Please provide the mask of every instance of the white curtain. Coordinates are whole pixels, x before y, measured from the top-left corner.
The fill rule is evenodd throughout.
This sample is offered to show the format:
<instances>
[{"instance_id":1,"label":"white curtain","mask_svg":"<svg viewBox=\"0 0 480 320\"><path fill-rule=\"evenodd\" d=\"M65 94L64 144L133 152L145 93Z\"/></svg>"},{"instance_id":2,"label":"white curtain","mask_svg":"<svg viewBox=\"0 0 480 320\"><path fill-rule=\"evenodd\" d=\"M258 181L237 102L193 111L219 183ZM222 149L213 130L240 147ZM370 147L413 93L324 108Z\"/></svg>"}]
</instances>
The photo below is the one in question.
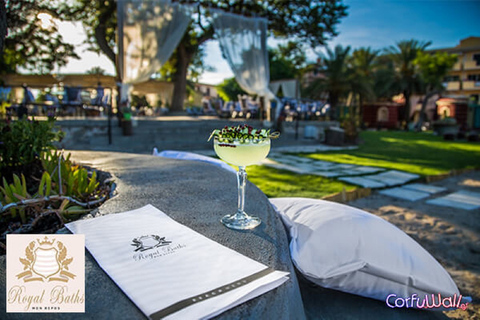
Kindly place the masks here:
<instances>
[{"instance_id":1,"label":"white curtain","mask_svg":"<svg viewBox=\"0 0 480 320\"><path fill-rule=\"evenodd\" d=\"M281 82L275 81L277 82L272 82L269 84L269 88L272 92L273 94L277 95L281 85Z\"/></svg>"},{"instance_id":2,"label":"white curtain","mask_svg":"<svg viewBox=\"0 0 480 320\"><path fill-rule=\"evenodd\" d=\"M298 89L298 80L294 79L290 79L292 80L282 80L271 82L269 86L270 89L276 96L281 87L282 88L282 92L284 97L299 99L300 95Z\"/></svg>"},{"instance_id":3,"label":"white curtain","mask_svg":"<svg viewBox=\"0 0 480 320\"><path fill-rule=\"evenodd\" d=\"M222 52L233 72L236 80L243 90L250 94L254 94L265 97L267 101L276 97L269 89L269 70L267 46L266 42L267 38L267 20L262 18L249 18L234 14L220 12L215 15L213 22L214 28L219 41Z\"/></svg>"},{"instance_id":4,"label":"white curtain","mask_svg":"<svg viewBox=\"0 0 480 320\"><path fill-rule=\"evenodd\" d=\"M159 70L162 65L167 61L181 40L191 20L192 7L180 5L169 0L119 0L117 6L119 38L119 64L120 76L122 80L121 101L127 100L129 90L132 84L149 80L151 75Z\"/></svg>"},{"instance_id":5,"label":"white curtain","mask_svg":"<svg viewBox=\"0 0 480 320\"><path fill-rule=\"evenodd\" d=\"M282 90L285 97L289 97L297 99L300 98L298 90L298 81L296 80L286 80L282 82Z\"/></svg>"}]
</instances>

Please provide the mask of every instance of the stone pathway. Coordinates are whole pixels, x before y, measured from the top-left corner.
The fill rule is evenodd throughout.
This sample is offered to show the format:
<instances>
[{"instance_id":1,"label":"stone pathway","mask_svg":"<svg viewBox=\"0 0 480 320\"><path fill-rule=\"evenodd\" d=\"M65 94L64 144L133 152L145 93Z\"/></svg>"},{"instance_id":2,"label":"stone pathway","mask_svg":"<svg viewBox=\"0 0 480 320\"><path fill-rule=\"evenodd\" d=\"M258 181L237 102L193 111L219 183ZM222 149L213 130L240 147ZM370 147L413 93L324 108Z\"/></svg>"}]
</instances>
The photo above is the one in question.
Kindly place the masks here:
<instances>
[{"instance_id":1,"label":"stone pathway","mask_svg":"<svg viewBox=\"0 0 480 320\"><path fill-rule=\"evenodd\" d=\"M416 183L408 184L401 187L387 189L379 191L380 194L387 195L395 198L412 201L415 201L427 198L433 195L446 190L445 188L432 186L426 184Z\"/></svg>"},{"instance_id":2,"label":"stone pathway","mask_svg":"<svg viewBox=\"0 0 480 320\"><path fill-rule=\"evenodd\" d=\"M446 196L429 200L425 203L441 206L457 208L467 210L474 210L480 208L480 193L463 190L460 191L446 195Z\"/></svg>"},{"instance_id":3,"label":"stone pathway","mask_svg":"<svg viewBox=\"0 0 480 320\"><path fill-rule=\"evenodd\" d=\"M262 162L263 165L294 172L302 174L308 174L317 175L328 178L337 178L342 181L346 182L366 188L384 188L390 186L402 185L412 180L419 178L419 175L412 174L394 170L387 170L382 168L367 166L362 166L350 164L344 164L326 161L312 159L298 156L276 153L272 153L269 158Z\"/></svg>"},{"instance_id":4,"label":"stone pathway","mask_svg":"<svg viewBox=\"0 0 480 320\"><path fill-rule=\"evenodd\" d=\"M338 163L313 159L275 152L260 164L271 167L286 170L300 174L307 174L316 175L328 178L332 178L366 188L379 189L380 194L399 199L411 201L417 201L426 199L427 204L450 207L467 210L480 209L480 193L471 192L462 190L454 193L447 194L443 196L430 199L428 198L447 192L446 188L420 183L408 183L421 177L419 175L395 170L387 170L383 168Z\"/></svg>"}]
</instances>

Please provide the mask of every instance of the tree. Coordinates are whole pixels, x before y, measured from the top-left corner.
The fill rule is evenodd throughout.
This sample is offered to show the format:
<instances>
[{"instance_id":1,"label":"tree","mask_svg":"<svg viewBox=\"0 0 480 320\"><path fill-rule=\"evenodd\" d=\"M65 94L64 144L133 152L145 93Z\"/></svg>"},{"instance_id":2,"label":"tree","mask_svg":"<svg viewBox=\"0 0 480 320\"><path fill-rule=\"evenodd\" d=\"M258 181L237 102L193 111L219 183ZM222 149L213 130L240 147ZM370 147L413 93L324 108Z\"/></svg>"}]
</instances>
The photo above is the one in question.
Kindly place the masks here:
<instances>
[{"instance_id":1,"label":"tree","mask_svg":"<svg viewBox=\"0 0 480 320\"><path fill-rule=\"evenodd\" d=\"M66 65L69 58L79 58L74 51L74 46L64 42L62 37L58 32L57 27L52 18L57 17L64 14L63 6L59 1L37 0L8 0L6 3L5 12L8 29L8 35L5 39L3 54L0 57L0 70L4 73L17 73L19 66L31 72L43 74L51 72L56 66L60 67ZM6 22L2 18L1 23Z\"/></svg>"},{"instance_id":2,"label":"tree","mask_svg":"<svg viewBox=\"0 0 480 320\"><path fill-rule=\"evenodd\" d=\"M182 110L186 91L188 67L192 62L199 49L204 44L214 36L214 31L211 23L212 9L220 9L237 14L262 16L269 20L269 29L275 37L290 37L295 36L299 40L314 47L325 44L327 40L337 35L335 27L346 14L347 7L339 0L299 0L295 1L273 0L250 1L246 0L180 0L177 2L198 6L198 10L194 16L193 21L178 46L175 53L174 73L172 77L174 84L172 111ZM116 1L79 0L80 5L76 12L76 19L82 21L86 29L93 50L102 50L112 62L116 63L114 48L116 17Z\"/></svg>"},{"instance_id":3,"label":"tree","mask_svg":"<svg viewBox=\"0 0 480 320\"><path fill-rule=\"evenodd\" d=\"M425 50L432 42L424 42L412 39L413 40L406 40L398 42L395 46L388 47L385 51L387 55L392 61L395 67L397 78L397 84L404 96L405 100L405 126L407 127L409 121L411 108L410 103L410 96L420 87L420 79L418 75L417 69L414 63L418 53Z\"/></svg>"},{"instance_id":4,"label":"tree","mask_svg":"<svg viewBox=\"0 0 480 320\"><path fill-rule=\"evenodd\" d=\"M321 98L324 92L328 92L328 99L330 106L330 115L332 118L336 118L337 108L340 98L352 90L352 80L353 70L348 64L350 57L350 46L344 47L338 45L332 50L327 47L327 52L321 59L321 71L326 77L317 79L306 89L306 93L313 98Z\"/></svg>"},{"instance_id":5,"label":"tree","mask_svg":"<svg viewBox=\"0 0 480 320\"><path fill-rule=\"evenodd\" d=\"M354 50L351 58L351 62L353 70L352 79L352 91L359 96L359 115L361 120L363 112L363 102L367 99L375 97L374 90L374 86L375 72L377 67L376 60L380 50L372 50L370 47L366 48L362 47Z\"/></svg>"},{"instance_id":6,"label":"tree","mask_svg":"<svg viewBox=\"0 0 480 320\"><path fill-rule=\"evenodd\" d=\"M374 79L373 89L376 100L390 101L393 96L401 92L401 90L398 85L395 69L393 62L387 55L381 55L376 57L376 66L373 81Z\"/></svg>"},{"instance_id":7,"label":"tree","mask_svg":"<svg viewBox=\"0 0 480 320\"><path fill-rule=\"evenodd\" d=\"M449 54L446 52L438 52L434 54L431 54L423 52L419 52L413 63L419 68L419 72L424 86L425 99L424 97L420 114L420 119L417 125L417 129L420 129L424 121L426 106L430 98L436 94L441 93L444 89L442 81L456 62L458 58L456 54Z\"/></svg>"},{"instance_id":8,"label":"tree","mask_svg":"<svg viewBox=\"0 0 480 320\"><path fill-rule=\"evenodd\" d=\"M98 66L94 66L96 67L93 67L85 73L88 73L86 74L97 75L103 75L107 72L104 69Z\"/></svg>"},{"instance_id":9,"label":"tree","mask_svg":"<svg viewBox=\"0 0 480 320\"><path fill-rule=\"evenodd\" d=\"M219 93L220 97L226 101L233 101L237 100L238 95L243 95L247 93L238 85L238 84L234 77L226 79L223 82L216 87L218 93Z\"/></svg>"},{"instance_id":10,"label":"tree","mask_svg":"<svg viewBox=\"0 0 480 320\"><path fill-rule=\"evenodd\" d=\"M7 35L7 30L6 11L5 2L4 0L0 0L0 55L2 54L3 50L5 36Z\"/></svg>"},{"instance_id":11,"label":"tree","mask_svg":"<svg viewBox=\"0 0 480 320\"><path fill-rule=\"evenodd\" d=\"M306 65L306 55L302 44L290 40L288 43L284 45L280 44L277 48L271 48L268 50L268 54L270 69L270 81L288 79L295 79L300 77Z\"/></svg>"}]
</instances>

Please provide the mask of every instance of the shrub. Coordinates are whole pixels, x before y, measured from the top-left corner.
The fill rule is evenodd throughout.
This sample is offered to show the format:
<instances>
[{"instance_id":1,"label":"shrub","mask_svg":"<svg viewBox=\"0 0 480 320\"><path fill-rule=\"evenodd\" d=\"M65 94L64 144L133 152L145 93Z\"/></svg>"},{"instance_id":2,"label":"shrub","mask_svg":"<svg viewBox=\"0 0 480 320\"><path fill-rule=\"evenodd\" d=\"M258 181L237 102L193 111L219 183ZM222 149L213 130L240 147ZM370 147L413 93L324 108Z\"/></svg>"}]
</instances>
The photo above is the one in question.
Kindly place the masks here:
<instances>
[{"instance_id":1,"label":"shrub","mask_svg":"<svg viewBox=\"0 0 480 320\"><path fill-rule=\"evenodd\" d=\"M9 123L0 123L0 168L3 172L6 167L22 167L30 164L39 159L42 152L53 149L53 142L61 140L63 136L63 132L55 130L53 120L48 121L22 120Z\"/></svg>"}]
</instances>

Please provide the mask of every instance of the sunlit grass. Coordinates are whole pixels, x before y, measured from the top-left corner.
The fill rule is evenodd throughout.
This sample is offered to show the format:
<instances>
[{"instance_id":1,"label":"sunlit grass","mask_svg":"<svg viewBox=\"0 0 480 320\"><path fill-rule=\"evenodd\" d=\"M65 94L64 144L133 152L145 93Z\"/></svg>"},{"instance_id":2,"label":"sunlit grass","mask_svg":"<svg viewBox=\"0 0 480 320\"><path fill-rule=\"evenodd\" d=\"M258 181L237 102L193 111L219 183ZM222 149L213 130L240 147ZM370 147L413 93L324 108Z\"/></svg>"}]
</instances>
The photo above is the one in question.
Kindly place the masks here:
<instances>
[{"instance_id":1,"label":"sunlit grass","mask_svg":"<svg viewBox=\"0 0 480 320\"><path fill-rule=\"evenodd\" d=\"M346 191L355 189L355 187L346 183L329 179L314 175L297 174L289 171L263 166L249 166L247 169L248 179L258 187L269 197L296 197L321 198L328 195L341 192L344 187Z\"/></svg>"},{"instance_id":2,"label":"sunlit grass","mask_svg":"<svg viewBox=\"0 0 480 320\"><path fill-rule=\"evenodd\" d=\"M442 138L428 133L388 132L378 132L366 131L361 133L361 139L365 142L355 150L347 150L303 155L314 159L360 165L380 167L405 171L422 175L432 175L446 173L454 169L480 168L480 143L457 141L446 141Z\"/></svg>"}]
</instances>

